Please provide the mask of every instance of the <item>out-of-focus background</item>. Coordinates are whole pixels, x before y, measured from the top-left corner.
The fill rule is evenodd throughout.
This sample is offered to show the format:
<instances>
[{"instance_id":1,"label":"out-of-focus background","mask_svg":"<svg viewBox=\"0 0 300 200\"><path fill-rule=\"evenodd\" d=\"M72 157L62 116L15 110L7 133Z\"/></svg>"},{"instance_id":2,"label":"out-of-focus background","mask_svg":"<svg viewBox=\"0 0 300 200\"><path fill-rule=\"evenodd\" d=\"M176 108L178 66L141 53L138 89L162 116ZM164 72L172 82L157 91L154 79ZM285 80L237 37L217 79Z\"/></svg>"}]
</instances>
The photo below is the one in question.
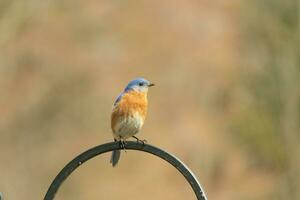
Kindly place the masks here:
<instances>
[{"instance_id":1,"label":"out-of-focus background","mask_svg":"<svg viewBox=\"0 0 300 200\"><path fill-rule=\"evenodd\" d=\"M68 161L89 148L112 140L110 128L110 114L113 102L129 80L141 75L157 84L149 93L149 111L147 120L139 137L178 156L194 171L202 184L209 199L238 200L288 199L293 200L300 199L300 157L299 153L300 93L300 2L295 0L212 1L206 0L145 1L65 0L37 1L1 0L0 8L0 189L6 199L42 199L52 180ZM90 161L75 171L58 192L56 199L195 199L194 194L184 179L175 169L151 155L128 151L122 155L119 166L113 169L109 163L110 154L105 154Z\"/></svg>"}]
</instances>

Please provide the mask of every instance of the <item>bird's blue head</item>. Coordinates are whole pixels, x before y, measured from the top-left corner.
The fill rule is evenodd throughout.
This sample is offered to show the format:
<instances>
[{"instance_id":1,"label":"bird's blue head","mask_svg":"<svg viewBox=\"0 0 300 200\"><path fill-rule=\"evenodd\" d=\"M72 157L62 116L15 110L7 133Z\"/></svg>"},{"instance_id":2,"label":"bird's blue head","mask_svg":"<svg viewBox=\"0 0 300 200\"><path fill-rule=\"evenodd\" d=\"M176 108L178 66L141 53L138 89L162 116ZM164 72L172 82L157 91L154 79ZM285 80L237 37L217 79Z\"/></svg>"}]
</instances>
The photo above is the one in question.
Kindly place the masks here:
<instances>
[{"instance_id":1,"label":"bird's blue head","mask_svg":"<svg viewBox=\"0 0 300 200\"><path fill-rule=\"evenodd\" d=\"M155 86L154 85L154 84L147 80L143 78L139 78L135 79L129 82L124 91L126 92L130 91L134 90L132 91L143 92L147 92L149 87Z\"/></svg>"}]
</instances>

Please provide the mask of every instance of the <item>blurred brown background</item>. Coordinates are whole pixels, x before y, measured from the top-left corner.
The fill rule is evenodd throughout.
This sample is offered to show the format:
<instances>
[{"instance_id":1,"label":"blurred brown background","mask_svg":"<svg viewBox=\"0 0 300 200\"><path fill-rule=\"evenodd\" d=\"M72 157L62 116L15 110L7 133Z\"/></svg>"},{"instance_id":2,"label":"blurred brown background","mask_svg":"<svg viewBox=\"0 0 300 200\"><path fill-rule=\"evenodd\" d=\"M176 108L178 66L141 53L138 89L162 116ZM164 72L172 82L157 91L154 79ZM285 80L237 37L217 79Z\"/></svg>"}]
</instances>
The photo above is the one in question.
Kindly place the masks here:
<instances>
[{"instance_id":1,"label":"blurred brown background","mask_svg":"<svg viewBox=\"0 0 300 200\"><path fill-rule=\"evenodd\" d=\"M212 1L206 0L145 1L65 0L37 1L1 0L0 5L0 188L6 200L29 199L42 199L52 180L65 164L78 154L96 145L111 141L110 114L113 102L129 80L141 75L157 84L149 93L150 106L147 120L139 137L178 156L195 172L210 199L235 200L289 199L293 200L300 199L299 157L300 87L300 11L300 2L295 0ZM195 199L194 194L182 176L174 169L155 157L137 152L128 151L122 155L119 165L113 169L109 163L109 154L95 158L78 169L63 185L57 195L58 199Z\"/></svg>"}]
</instances>

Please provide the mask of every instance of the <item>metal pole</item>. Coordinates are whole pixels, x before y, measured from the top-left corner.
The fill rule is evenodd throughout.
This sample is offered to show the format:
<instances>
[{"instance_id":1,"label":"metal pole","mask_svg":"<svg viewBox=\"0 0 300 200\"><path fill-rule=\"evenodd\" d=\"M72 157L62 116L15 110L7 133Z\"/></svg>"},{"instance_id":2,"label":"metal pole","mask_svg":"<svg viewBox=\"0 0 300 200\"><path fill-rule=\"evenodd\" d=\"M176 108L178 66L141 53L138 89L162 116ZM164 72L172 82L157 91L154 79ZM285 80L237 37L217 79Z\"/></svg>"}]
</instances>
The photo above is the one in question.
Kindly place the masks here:
<instances>
[{"instance_id":1,"label":"metal pole","mask_svg":"<svg viewBox=\"0 0 300 200\"><path fill-rule=\"evenodd\" d=\"M196 177L188 167L181 161L173 155L163 150L151 145L139 143L140 142L127 141L125 145L126 150L134 150L143 151L157 156L166 161L177 169L185 178L188 182L192 188L198 200L207 200L205 193ZM65 166L55 178L49 188L43 200L53 200L57 191L63 182L74 170L85 162L94 157L101 154L115 150L121 149L118 142L111 142L94 147L77 156Z\"/></svg>"}]
</instances>

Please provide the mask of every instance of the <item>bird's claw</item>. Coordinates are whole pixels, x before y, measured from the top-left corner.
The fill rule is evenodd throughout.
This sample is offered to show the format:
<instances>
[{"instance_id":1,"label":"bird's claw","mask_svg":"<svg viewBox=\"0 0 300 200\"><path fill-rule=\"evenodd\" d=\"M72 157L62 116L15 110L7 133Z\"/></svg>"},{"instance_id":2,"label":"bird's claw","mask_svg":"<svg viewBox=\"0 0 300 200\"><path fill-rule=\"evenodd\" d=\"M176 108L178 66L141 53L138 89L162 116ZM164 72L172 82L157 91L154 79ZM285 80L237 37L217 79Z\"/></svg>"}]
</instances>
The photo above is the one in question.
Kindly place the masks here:
<instances>
[{"instance_id":1,"label":"bird's claw","mask_svg":"<svg viewBox=\"0 0 300 200\"><path fill-rule=\"evenodd\" d=\"M144 140L137 140L137 142L141 142L144 146L146 142L147 144L147 140L143 139Z\"/></svg>"},{"instance_id":2,"label":"bird's claw","mask_svg":"<svg viewBox=\"0 0 300 200\"><path fill-rule=\"evenodd\" d=\"M122 140L119 141L120 148L125 149L126 141Z\"/></svg>"},{"instance_id":3,"label":"bird's claw","mask_svg":"<svg viewBox=\"0 0 300 200\"><path fill-rule=\"evenodd\" d=\"M132 137L136 139L138 143L140 143L144 145L146 142L147 144L147 140L144 139L142 140L134 136Z\"/></svg>"}]
</instances>

